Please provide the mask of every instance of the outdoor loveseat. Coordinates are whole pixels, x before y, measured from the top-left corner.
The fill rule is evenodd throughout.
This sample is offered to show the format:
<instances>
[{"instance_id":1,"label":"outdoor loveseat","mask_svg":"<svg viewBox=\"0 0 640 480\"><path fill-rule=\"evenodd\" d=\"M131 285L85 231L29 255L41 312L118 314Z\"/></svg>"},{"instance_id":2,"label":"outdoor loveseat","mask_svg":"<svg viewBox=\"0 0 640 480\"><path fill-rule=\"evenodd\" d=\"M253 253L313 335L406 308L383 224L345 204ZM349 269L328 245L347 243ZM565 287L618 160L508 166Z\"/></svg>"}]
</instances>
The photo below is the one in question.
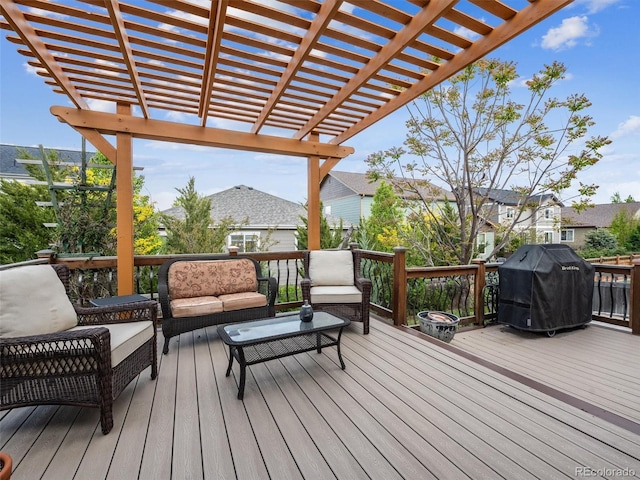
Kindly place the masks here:
<instances>
[{"instance_id":1,"label":"outdoor loveseat","mask_svg":"<svg viewBox=\"0 0 640 480\"><path fill-rule=\"evenodd\" d=\"M151 379L157 376L157 342L156 332L157 302L153 300L119 305L96 307L82 307L69 301L69 268L64 265L32 265L0 270L0 410L33 405L61 404L99 407L102 432L106 435L113 427L113 401L133 379L151 365Z\"/></svg>"},{"instance_id":2,"label":"outdoor loveseat","mask_svg":"<svg viewBox=\"0 0 640 480\"><path fill-rule=\"evenodd\" d=\"M167 354L170 338L179 334L210 326L228 323L245 321L275 316L275 299L277 291L276 279L263 277L259 263L253 258L224 255L200 255L172 259L162 264L158 276L158 292L162 313L162 328L165 339L162 353Z\"/></svg>"}]
</instances>

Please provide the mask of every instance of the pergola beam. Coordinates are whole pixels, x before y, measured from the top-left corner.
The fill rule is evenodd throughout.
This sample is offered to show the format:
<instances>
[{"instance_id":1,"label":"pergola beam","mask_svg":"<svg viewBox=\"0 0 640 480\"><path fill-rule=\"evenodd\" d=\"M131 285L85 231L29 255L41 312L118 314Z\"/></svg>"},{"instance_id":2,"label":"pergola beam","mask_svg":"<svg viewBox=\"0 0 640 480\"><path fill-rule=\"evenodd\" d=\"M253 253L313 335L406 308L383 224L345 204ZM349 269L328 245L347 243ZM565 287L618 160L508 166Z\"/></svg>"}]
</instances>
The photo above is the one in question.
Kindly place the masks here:
<instances>
[{"instance_id":1,"label":"pergola beam","mask_svg":"<svg viewBox=\"0 0 640 480\"><path fill-rule=\"evenodd\" d=\"M347 140L413 100L455 74L466 66L476 61L533 26L574 0L537 0L532 3L496 28L489 34L477 40L468 48L455 55L453 59L444 63L440 67L382 106L378 110L332 139L330 143L339 144Z\"/></svg>"},{"instance_id":2,"label":"pergola beam","mask_svg":"<svg viewBox=\"0 0 640 480\"><path fill-rule=\"evenodd\" d=\"M218 0L215 15L211 11L209 22L208 34L204 65L203 76L199 108L199 115L202 119L201 126L206 126L208 115L209 105L215 80L217 64L225 21L228 0Z\"/></svg>"},{"instance_id":3,"label":"pergola beam","mask_svg":"<svg viewBox=\"0 0 640 480\"><path fill-rule=\"evenodd\" d=\"M354 149L350 147L327 144L316 141L305 141L265 135L259 135L236 131L197 126L179 123L148 119L126 115L91 111L53 105L50 110L53 115L74 128L89 128L105 135L114 135L118 133L126 133L138 138L161 141L182 143L239 150L254 151L292 156L317 156L321 158L343 158L353 153Z\"/></svg>"},{"instance_id":4,"label":"pergola beam","mask_svg":"<svg viewBox=\"0 0 640 480\"><path fill-rule=\"evenodd\" d=\"M263 108L251 131L253 133L258 133L296 75L326 29L334 16L342 4L342 0L328 0L322 4L319 13L315 18L299 46L293 55L285 71L280 78L270 97ZM297 138L302 138L306 135L303 135Z\"/></svg>"},{"instance_id":5,"label":"pergola beam","mask_svg":"<svg viewBox=\"0 0 640 480\"><path fill-rule=\"evenodd\" d=\"M105 0L105 6L109 13L114 32L120 46L124 62L127 68L131 83L137 97L139 106L145 119L149 117L149 111L138 74L138 69L135 62L130 44L120 9L119 4L117 0Z\"/></svg>"},{"instance_id":6,"label":"pergola beam","mask_svg":"<svg viewBox=\"0 0 640 480\"><path fill-rule=\"evenodd\" d=\"M410 22L401 29L393 39L380 50L356 75L351 78L331 100L310 119L304 127L297 132L294 138L303 138L345 101L381 69L393 58L399 54L404 48L437 20L454 7L458 0L431 0L428 5L412 18Z\"/></svg>"},{"instance_id":7,"label":"pergola beam","mask_svg":"<svg viewBox=\"0 0 640 480\"><path fill-rule=\"evenodd\" d=\"M38 59L42 67L48 71L51 76L58 84L71 101L79 108L89 108L87 104L75 87L64 72L30 23L25 19L24 15L13 2L0 2L0 12L11 27L20 37L23 42L33 53Z\"/></svg>"}]
</instances>

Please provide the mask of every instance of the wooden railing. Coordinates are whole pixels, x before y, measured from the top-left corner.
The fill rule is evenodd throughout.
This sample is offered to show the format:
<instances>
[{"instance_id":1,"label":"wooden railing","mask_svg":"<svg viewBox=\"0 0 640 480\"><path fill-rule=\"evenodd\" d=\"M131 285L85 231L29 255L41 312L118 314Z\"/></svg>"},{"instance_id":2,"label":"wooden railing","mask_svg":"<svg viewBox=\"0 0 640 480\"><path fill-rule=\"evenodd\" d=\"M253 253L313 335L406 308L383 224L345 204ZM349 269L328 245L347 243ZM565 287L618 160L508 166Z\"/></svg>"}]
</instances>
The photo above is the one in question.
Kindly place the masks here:
<instances>
[{"instance_id":1,"label":"wooden railing","mask_svg":"<svg viewBox=\"0 0 640 480\"><path fill-rule=\"evenodd\" d=\"M632 277L635 269L631 266L621 265L596 265L596 274L594 288L593 318L604 322L624 326L629 326L629 319L632 314L632 298L633 293L632 284ZM636 275L636 287L639 279Z\"/></svg>"},{"instance_id":2,"label":"wooden railing","mask_svg":"<svg viewBox=\"0 0 640 480\"><path fill-rule=\"evenodd\" d=\"M406 267L406 249L398 247L391 253L361 250L361 267L363 275L372 280L373 287L371 305L373 311L397 325L415 325L417 312L424 310L439 310L454 314L461 319L460 324L482 326L496 318L499 293L498 264L488 264L478 259L470 265L441 267ZM595 265L594 308L593 318L604 322L631 327L633 334L640 334L640 259L633 259L633 265ZM66 263L73 272L72 283L74 300L86 303L91 298L117 295L117 257L63 258L45 252L40 259L28 263ZM264 274L277 278L279 290L276 302L277 311L296 309L302 304L300 281L303 277L303 251L277 252L263 252L244 254L231 250L230 255L251 256L261 263ZM136 292L157 299L157 273L162 262L180 255L138 256L134 258Z\"/></svg>"},{"instance_id":3,"label":"wooden railing","mask_svg":"<svg viewBox=\"0 0 640 480\"><path fill-rule=\"evenodd\" d=\"M634 260L640 260L640 254L633 254L629 255L622 255L606 257L602 257L586 259L589 263L597 264L618 265L633 265Z\"/></svg>"}]
</instances>

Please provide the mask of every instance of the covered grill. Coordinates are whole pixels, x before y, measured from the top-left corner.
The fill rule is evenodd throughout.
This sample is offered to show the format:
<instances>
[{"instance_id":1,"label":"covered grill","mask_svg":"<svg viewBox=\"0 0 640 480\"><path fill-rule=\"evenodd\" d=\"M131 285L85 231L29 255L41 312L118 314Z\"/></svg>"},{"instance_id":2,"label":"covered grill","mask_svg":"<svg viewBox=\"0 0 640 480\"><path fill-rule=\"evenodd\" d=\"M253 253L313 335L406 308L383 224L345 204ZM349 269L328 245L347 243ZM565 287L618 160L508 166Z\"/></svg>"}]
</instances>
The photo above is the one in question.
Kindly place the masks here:
<instances>
[{"instance_id":1,"label":"covered grill","mask_svg":"<svg viewBox=\"0 0 640 480\"><path fill-rule=\"evenodd\" d=\"M519 329L552 333L559 329L580 326L591 321L595 267L584 260L565 244L545 244L543 245L523 245L504 263L498 267L500 290L498 308L498 322L512 326Z\"/></svg>"}]
</instances>

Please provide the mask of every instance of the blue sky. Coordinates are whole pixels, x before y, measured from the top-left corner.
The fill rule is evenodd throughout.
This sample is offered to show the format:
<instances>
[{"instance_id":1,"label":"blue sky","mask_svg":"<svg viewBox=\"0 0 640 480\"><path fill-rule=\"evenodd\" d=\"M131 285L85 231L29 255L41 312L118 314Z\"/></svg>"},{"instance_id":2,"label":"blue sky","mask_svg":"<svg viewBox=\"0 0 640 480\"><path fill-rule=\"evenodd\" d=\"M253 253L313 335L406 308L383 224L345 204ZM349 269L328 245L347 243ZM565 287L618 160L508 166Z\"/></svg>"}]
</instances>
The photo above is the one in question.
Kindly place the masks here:
<instances>
[{"instance_id":1,"label":"blue sky","mask_svg":"<svg viewBox=\"0 0 640 480\"><path fill-rule=\"evenodd\" d=\"M593 200L597 203L608 203L616 191L624 198L630 195L640 202L640 27L640 0L577 0L569 6L494 52L490 57L517 62L519 74L524 80L555 60L567 66L567 78L553 90L555 96L562 98L573 93L583 93L594 103L589 112L596 122L589 135L609 136L614 142L603 150L604 157L597 165L582 173L577 180L586 184L594 183L601 186ZM306 201L306 159L165 143L136 140L134 144L134 164L144 168L146 190L159 209L169 208L178 193L175 189L184 187L190 176L196 177L196 190L207 195L241 184L296 202ZM6 40L3 30L0 42L0 143L62 149L81 149L81 136L70 127L57 121L48 110L53 105L71 106L66 97L54 93L26 63L26 58L18 54L15 46ZM357 151L339 163L335 170L365 173L365 159L373 152L403 145L407 112L403 108L345 143ZM568 201L576 192L571 188L562 199ZM214 122L211 126L229 128L228 124Z\"/></svg>"}]
</instances>

